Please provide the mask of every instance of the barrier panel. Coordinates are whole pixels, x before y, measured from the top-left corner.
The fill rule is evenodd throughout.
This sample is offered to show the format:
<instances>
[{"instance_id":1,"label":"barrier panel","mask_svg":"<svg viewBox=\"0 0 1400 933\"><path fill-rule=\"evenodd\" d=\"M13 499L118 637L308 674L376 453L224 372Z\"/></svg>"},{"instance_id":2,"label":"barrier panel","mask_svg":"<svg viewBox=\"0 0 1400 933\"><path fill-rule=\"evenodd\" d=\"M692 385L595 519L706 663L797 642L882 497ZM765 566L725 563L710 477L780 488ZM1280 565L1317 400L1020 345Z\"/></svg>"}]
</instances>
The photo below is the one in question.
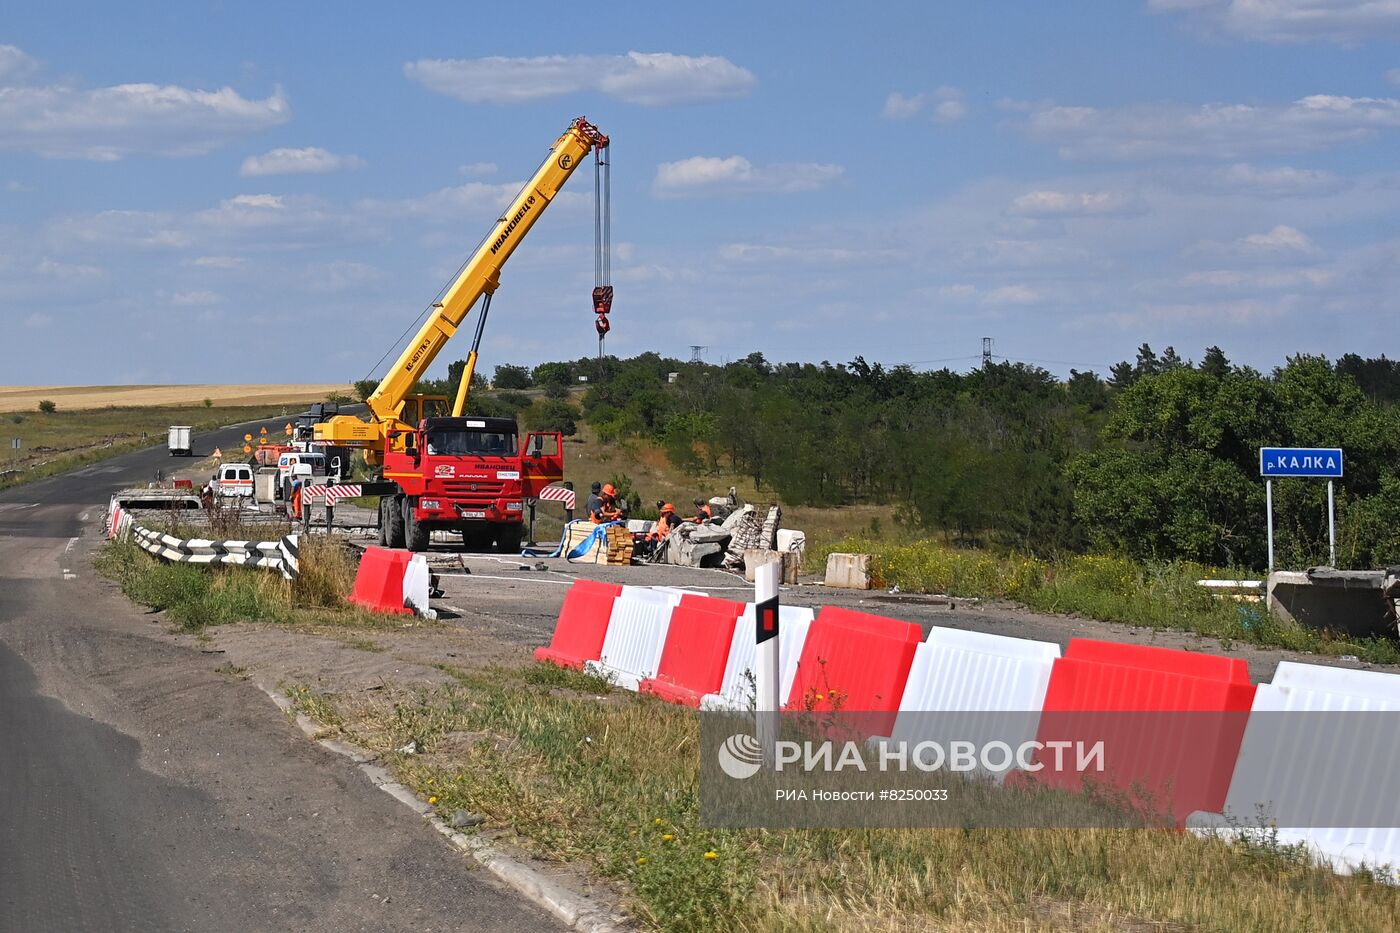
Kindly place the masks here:
<instances>
[{"instance_id":1,"label":"barrier panel","mask_svg":"<svg viewBox=\"0 0 1400 933\"><path fill-rule=\"evenodd\" d=\"M811 626L798 664L798 668L785 709L816 712L848 711L862 714L857 732L886 735L892 730L907 679L922 632L918 624L827 606L823 608Z\"/></svg>"},{"instance_id":2,"label":"barrier panel","mask_svg":"<svg viewBox=\"0 0 1400 933\"><path fill-rule=\"evenodd\" d=\"M614 600L599 660L586 661L584 669L609 679L618 686L637 691L642 680L655 676L665 644L672 610L684 598L680 591L663 591L625 585L620 595Z\"/></svg>"},{"instance_id":3,"label":"barrier panel","mask_svg":"<svg viewBox=\"0 0 1400 933\"><path fill-rule=\"evenodd\" d=\"M407 551L389 549L371 546L362 555L353 590L347 601L371 610L391 614L412 614L412 610L404 606L404 578L410 555Z\"/></svg>"},{"instance_id":4,"label":"barrier panel","mask_svg":"<svg viewBox=\"0 0 1400 933\"><path fill-rule=\"evenodd\" d=\"M754 604L745 604L734 628L722 679L718 690L702 697L700 705L703 710L723 710L746 711L754 708L756 693L754 668L756 664L756 620ZM780 704L787 702L814 615L811 608L779 605Z\"/></svg>"},{"instance_id":5,"label":"barrier panel","mask_svg":"<svg viewBox=\"0 0 1400 933\"><path fill-rule=\"evenodd\" d=\"M672 613L665 644L656 676L642 681L639 690L654 694L673 703L698 707L703 696L718 690L722 683L729 651L735 635L737 620L744 604L709 597L688 595L683 597Z\"/></svg>"},{"instance_id":6,"label":"barrier panel","mask_svg":"<svg viewBox=\"0 0 1400 933\"><path fill-rule=\"evenodd\" d=\"M1256 689L1249 683L1247 663L1239 659L1154 647L1072 638L1061 659L1054 660L1036 740L1041 742L1066 741L1091 745L1102 740L1107 751L1104 771L1092 779L1117 792L1126 805L1182 826L1192 811L1221 809ZM1082 789L1084 776L1048 768L1037 777L1038 782L1068 790ZM1160 713L1203 714L1167 716Z\"/></svg>"},{"instance_id":7,"label":"barrier panel","mask_svg":"<svg viewBox=\"0 0 1400 933\"><path fill-rule=\"evenodd\" d=\"M622 591L622 585L579 579L570 586L565 596L551 644L536 649L534 653L536 660L552 663L562 667L582 669L586 661L597 661L601 656L614 600Z\"/></svg>"},{"instance_id":8,"label":"barrier panel","mask_svg":"<svg viewBox=\"0 0 1400 933\"><path fill-rule=\"evenodd\" d=\"M912 745L925 741L945 743L952 739L980 741L1000 740L1017 745L1035 738L1039 717L1026 715L1042 709L1054 661L1061 655L1057 644L934 626L916 650L890 739ZM937 712L973 713L986 715L955 717L941 720Z\"/></svg>"},{"instance_id":9,"label":"barrier panel","mask_svg":"<svg viewBox=\"0 0 1400 933\"><path fill-rule=\"evenodd\" d=\"M1368 715L1400 713L1400 676L1384 672L1362 671L1293 662L1280 662L1271 683L1259 685L1222 812L1193 812L1187 825L1197 832L1231 837L1245 834L1261 817L1286 820L1290 813L1307 812L1322 793L1357 824L1363 824L1394 797L1394 776L1400 769L1400 748L1378 737L1362 749L1339 747L1348 744L1342 734L1363 739L1356 728L1332 729L1341 716L1355 716L1364 733ZM1282 846L1300 845L1344 875L1363 867L1379 870L1400 882L1400 827L1351 826L1276 827L1267 831ZM1299 736L1315 740L1300 749Z\"/></svg>"}]
</instances>

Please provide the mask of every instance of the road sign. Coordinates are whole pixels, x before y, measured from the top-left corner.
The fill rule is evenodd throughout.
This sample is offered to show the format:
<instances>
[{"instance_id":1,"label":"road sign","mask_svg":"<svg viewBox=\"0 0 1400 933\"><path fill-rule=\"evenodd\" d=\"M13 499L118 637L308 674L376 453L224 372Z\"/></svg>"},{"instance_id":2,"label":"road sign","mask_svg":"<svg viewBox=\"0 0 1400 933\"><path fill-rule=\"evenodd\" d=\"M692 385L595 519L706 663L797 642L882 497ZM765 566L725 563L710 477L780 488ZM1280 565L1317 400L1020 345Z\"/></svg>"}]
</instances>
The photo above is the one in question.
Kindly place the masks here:
<instances>
[{"instance_id":1,"label":"road sign","mask_svg":"<svg viewBox=\"0 0 1400 933\"><path fill-rule=\"evenodd\" d=\"M16 437L12 439L11 446L13 450L20 450L22 446L22 438Z\"/></svg>"},{"instance_id":2,"label":"road sign","mask_svg":"<svg viewBox=\"0 0 1400 933\"><path fill-rule=\"evenodd\" d=\"M1305 477L1334 479L1343 477L1343 450L1339 448L1267 448L1260 448L1260 471L1262 477Z\"/></svg>"},{"instance_id":3,"label":"road sign","mask_svg":"<svg viewBox=\"0 0 1400 933\"><path fill-rule=\"evenodd\" d=\"M252 449L250 445L245 444L243 448L243 453L247 454L251 453Z\"/></svg>"},{"instance_id":4,"label":"road sign","mask_svg":"<svg viewBox=\"0 0 1400 933\"><path fill-rule=\"evenodd\" d=\"M287 423L284 427L284 431L287 436L292 436L294 432L293 426L291 423Z\"/></svg>"},{"instance_id":5,"label":"road sign","mask_svg":"<svg viewBox=\"0 0 1400 933\"><path fill-rule=\"evenodd\" d=\"M1334 480L1343 477L1343 450L1339 448L1265 448L1260 449L1260 472L1266 483L1266 524L1268 567L1271 574L1274 568L1273 503L1272 479L1285 477L1323 478L1327 480L1329 558L1329 566L1336 566Z\"/></svg>"},{"instance_id":6,"label":"road sign","mask_svg":"<svg viewBox=\"0 0 1400 933\"><path fill-rule=\"evenodd\" d=\"M244 438L245 442L252 442L252 433L245 433Z\"/></svg>"},{"instance_id":7,"label":"road sign","mask_svg":"<svg viewBox=\"0 0 1400 933\"><path fill-rule=\"evenodd\" d=\"M264 426L260 429L260 433L265 436L269 433L269 432L266 426Z\"/></svg>"}]
</instances>

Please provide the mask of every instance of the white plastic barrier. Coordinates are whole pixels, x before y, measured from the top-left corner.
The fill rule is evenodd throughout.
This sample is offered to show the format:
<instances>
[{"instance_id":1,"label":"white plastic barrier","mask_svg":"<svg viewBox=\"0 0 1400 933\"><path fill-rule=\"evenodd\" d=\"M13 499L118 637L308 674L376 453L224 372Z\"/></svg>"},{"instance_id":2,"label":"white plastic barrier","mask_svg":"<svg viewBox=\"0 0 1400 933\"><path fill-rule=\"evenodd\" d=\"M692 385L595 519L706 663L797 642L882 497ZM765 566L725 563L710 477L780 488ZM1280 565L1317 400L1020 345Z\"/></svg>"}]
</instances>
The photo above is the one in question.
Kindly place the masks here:
<instances>
[{"instance_id":1,"label":"white plastic barrier","mask_svg":"<svg viewBox=\"0 0 1400 933\"><path fill-rule=\"evenodd\" d=\"M955 739L987 742L1000 739L1014 748L1035 738L1039 722L1038 714L1043 705L1054 661L1061 655L1057 644L934 626L916 651L890 741L908 743L908 748L925 741L940 743ZM982 715L939 717L938 712Z\"/></svg>"},{"instance_id":2,"label":"white plastic barrier","mask_svg":"<svg viewBox=\"0 0 1400 933\"><path fill-rule=\"evenodd\" d=\"M755 628L756 624L754 604L748 603L735 626L720 692L701 697L701 710L749 711L753 708L756 696L754 674L756 659ZM797 667L815 613L811 608L779 605L779 654L781 667L780 706L786 703L795 679Z\"/></svg>"},{"instance_id":3,"label":"white plastic barrier","mask_svg":"<svg viewBox=\"0 0 1400 933\"><path fill-rule=\"evenodd\" d=\"M617 686L636 691L642 680L655 676L667 636L672 611L684 594L681 590L624 586L621 595L614 600L599 661L587 661L586 670L612 680Z\"/></svg>"},{"instance_id":4,"label":"white plastic barrier","mask_svg":"<svg viewBox=\"0 0 1400 933\"><path fill-rule=\"evenodd\" d=\"M1394 794L1394 776L1400 769L1400 748L1375 747L1360 774L1355 754L1309 755L1307 761L1299 761L1299 749L1279 740L1281 729L1265 726L1255 713L1400 712L1400 675L1281 661L1271 683L1258 686L1222 814L1193 813L1187 823L1195 832L1229 838L1242 835L1274 806L1307 806L1296 797L1325 788L1352 807L1352 813L1362 819L1373 810L1376 796ZM1347 874L1361 867L1388 868L1393 880L1400 880L1400 827L1282 827L1270 831L1279 845L1303 845L1317 859L1329 863L1337 873Z\"/></svg>"},{"instance_id":5,"label":"white plastic barrier","mask_svg":"<svg viewBox=\"0 0 1400 933\"><path fill-rule=\"evenodd\" d=\"M404 606L412 608L418 616L429 619L436 619L436 611L431 609L429 603L431 584L431 575L425 555L421 554L414 554L406 566L403 581L403 594Z\"/></svg>"}]
</instances>

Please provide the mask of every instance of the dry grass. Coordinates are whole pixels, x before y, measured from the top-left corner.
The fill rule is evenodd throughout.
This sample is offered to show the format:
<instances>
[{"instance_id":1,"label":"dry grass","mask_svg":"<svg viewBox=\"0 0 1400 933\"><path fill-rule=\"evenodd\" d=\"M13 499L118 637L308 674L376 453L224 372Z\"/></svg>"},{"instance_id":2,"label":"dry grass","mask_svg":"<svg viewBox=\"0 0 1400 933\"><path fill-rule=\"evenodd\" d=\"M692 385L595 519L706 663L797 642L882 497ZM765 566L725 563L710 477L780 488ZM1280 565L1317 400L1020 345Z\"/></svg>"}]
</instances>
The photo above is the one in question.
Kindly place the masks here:
<instances>
[{"instance_id":1,"label":"dry grass","mask_svg":"<svg viewBox=\"0 0 1400 933\"><path fill-rule=\"evenodd\" d=\"M353 397L353 388L347 384L188 384L183 385L61 386L0 386L0 412L34 412L41 400L52 400L63 411L116 407L152 406L200 406L208 398L216 406L234 406L300 404L327 398L332 392Z\"/></svg>"},{"instance_id":2,"label":"dry grass","mask_svg":"<svg viewBox=\"0 0 1400 933\"><path fill-rule=\"evenodd\" d=\"M1007 931L1045 930L1164 931L1389 930L1400 907L1400 889L1310 866L1297 852L1267 842L1246 847L1169 831L1108 829L716 830L699 825L696 713L632 694L612 692L598 679L542 666L522 670L450 671L457 682L432 688L337 696L291 690L302 710L383 756L405 782L447 815L461 809L486 816L490 825L509 826L542 858L580 864L618 883L633 910L649 927L665 930L860 931L948 930ZM411 742L420 754L399 754Z\"/></svg>"}]
</instances>

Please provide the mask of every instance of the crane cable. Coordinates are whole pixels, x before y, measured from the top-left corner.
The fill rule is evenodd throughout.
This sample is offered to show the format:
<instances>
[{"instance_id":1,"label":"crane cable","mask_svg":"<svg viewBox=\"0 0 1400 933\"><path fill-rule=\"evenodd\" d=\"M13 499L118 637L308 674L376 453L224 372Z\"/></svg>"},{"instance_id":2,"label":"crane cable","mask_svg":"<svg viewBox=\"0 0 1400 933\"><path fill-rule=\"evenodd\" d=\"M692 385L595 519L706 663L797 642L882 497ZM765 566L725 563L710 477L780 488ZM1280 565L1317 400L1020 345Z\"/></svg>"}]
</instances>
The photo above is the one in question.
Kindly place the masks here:
<instances>
[{"instance_id":1,"label":"crane cable","mask_svg":"<svg viewBox=\"0 0 1400 933\"><path fill-rule=\"evenodd\" d=\"M603 341L610 328L608 317L613 297L611 278L610 186L611 142L603 146L595 146L595 212L594 223L595 283L592 295L593 307L596 315L595 326L599 339L599 358L603 356Z\"/></svg>"}]
</instances>

